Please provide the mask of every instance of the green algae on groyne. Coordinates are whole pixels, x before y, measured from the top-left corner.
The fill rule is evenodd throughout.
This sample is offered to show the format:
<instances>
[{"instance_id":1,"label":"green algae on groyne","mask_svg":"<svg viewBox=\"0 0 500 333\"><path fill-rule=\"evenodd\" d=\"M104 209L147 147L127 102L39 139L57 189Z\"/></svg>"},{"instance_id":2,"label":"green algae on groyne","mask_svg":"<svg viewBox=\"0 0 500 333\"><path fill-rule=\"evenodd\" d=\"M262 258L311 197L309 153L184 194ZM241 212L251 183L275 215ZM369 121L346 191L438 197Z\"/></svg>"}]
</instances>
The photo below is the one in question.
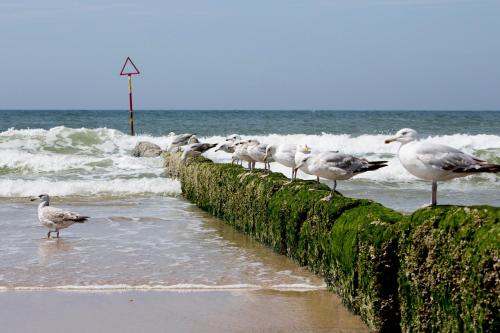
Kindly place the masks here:
<instances>
[{"instance_id":1,"label":"green algae on groyne","mask_svg":"<svg viewBox=\"0 0 500 333\"><path fill-rule=\"evenodd\" d=\"M499 311L500 307L500 208L484 206L463 207L453 206L441 206L419 210L410 215L404 215L370 200L347 198L338 193L332 202L320 201L329 191L325 184L317 188L314 182L299 180L289 184L285 175L262 170L248 171L237 165L215 163L202 157L193 158L184 164L180 163L180 154L163 153L168 175L180 178L183 195L197 206L274 249L324 277L328 287L340 295L345 305L360 315L370 329L387 332L400 331L498 331L500 327Z\"/></svg>"}]
</instances>

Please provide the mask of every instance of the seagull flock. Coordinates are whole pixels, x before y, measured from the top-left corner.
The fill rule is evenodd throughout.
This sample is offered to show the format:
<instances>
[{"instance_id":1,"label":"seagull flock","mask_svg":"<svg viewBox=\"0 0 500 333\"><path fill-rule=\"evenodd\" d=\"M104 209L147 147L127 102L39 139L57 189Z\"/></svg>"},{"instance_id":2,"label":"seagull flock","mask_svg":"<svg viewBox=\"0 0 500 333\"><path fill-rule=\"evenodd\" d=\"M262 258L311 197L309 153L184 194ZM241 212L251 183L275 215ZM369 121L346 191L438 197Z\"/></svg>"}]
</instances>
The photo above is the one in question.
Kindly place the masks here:
<instances>
[{"instance_id":1,"label":"seagull flock","mask_svg":"<svg viewBox=\"0 0 500 333\"><path fill-rule=\"evenodd\" d=\"M387 161L370 161L337 151L314 152L306 145L296 145L288 143L278 145L261 143L254 139L242 140L240 136L235 134L227 137L224 142L218 144L212 143L200 143L195 134L186 133L174 137L167 150L168 152L182 151L181 160L185 163L188 158L198 156L213 148L217 151L221 151L231 154L232 163L240 163L247 162L249 171L254 171L257 162L264 164L264 169L269 170L271 162L279 163L291 169L291 176L290 183L296 180L298 170L310 175L316 176L317 185L320 178L334 181L330 194L321 200L328 201L333 199L337 185L337 181L350 179L358 174L379 169L388 166ZM417 132L413 129L405 128L400 130L393 136L386 139L384 143L401 142L397 155L401 163L408 172L421 179L432 182L431 206L435 206L437 202L437 182L479 173L500 173L500 165L487 162L448 146L423 141L419 141ZM38 209L38 217L40 222L50 230L47 235L48 239L54 231L59 238L59 230L66 228L75 223L84 223L89 217L49 206L49 195L43 194L31 200L41 200Z\"/></svg>"},{"instance_id":2,"label":"seagull flock","mask_svg":"<svg viewBox=\"0 0 500 333\"><path fill-rule=\"evenodd\" d=\"M330 201L334 197L337 181L350 179L359 174L369 171L373 171L388 166L387 161L370 161L337 151L314 152L306 145L296 145L288 143L278 145L261 143L254 139L242 140L240 136L235 134L227 137L224 142L217 144L200 144L194 134L182 134L173 138L172 143L168 150L183 149L182 160L186 161L187 157L200 155L210 149L215 147L215 151L221 151L231 154L232 163L248 162L248 170L254 170L256 163L263 163L266 170L270 167L270 162L276 162L291 169L291 182L296 179L298 170L310 175L316 176L318 185L321 178L333 181L333 186L329 195L321 200ZM466 176L478 173L500 173L500 165L487 163L487 162L448 146L419 140L417 132L413 129L405 128L400 130L393 136L386 139L384 143L401 142L398 152L399 161L407 171L418 178L432 182L431 206L435 206L437 202L437 182ZM196 139L195 143L189 142Z\"/></svg>"}]
</instances>

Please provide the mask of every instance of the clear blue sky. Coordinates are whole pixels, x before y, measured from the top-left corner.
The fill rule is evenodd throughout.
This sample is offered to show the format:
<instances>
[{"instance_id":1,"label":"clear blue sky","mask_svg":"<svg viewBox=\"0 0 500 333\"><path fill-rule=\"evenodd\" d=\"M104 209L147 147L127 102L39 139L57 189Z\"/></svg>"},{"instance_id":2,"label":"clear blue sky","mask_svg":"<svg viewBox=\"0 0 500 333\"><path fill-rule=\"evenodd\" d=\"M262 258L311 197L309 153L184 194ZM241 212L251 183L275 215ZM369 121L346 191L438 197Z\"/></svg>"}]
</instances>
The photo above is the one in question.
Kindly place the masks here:
<instances>
[{"instance_id":1,"label":"clear blue sky","mask_svg":"<svg viewBox=\"0 0 500 333\"><path fill-rule=\"evenodd\" d=\"M117 75L126 56L130 55L143 74L134 78L134 96L137 109L490 109L500 110L500 0L223 0L185 0L181 1L155 0L1 0L0 5L0 109L45 108L127 109L126 79Z\"/></svg>"}]
</instances>

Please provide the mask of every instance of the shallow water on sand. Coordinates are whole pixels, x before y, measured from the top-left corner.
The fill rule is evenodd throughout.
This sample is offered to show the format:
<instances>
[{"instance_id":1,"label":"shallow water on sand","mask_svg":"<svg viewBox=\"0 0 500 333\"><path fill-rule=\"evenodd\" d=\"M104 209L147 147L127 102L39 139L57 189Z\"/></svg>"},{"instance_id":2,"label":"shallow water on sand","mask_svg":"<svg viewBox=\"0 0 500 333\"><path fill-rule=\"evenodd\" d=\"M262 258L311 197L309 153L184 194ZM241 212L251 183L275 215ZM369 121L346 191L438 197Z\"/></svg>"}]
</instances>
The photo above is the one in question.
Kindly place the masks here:
<instances>
[{"instance_id":1,"label":"shallow water on sand","mask_svg":"<svg viewBox=\"0 0 500 333\"><path fill-rule=\"evenodd\" d=\"M67 197L52 199L52 205L92 216L88 222L62 229L60 239L46 239L46 227L38 225L36 205L15 199L1 201L0 244L0 300L9 306L0 308L0 321L9 332L94 332L98 331L131 332L155 332L159 331L194 332L352 332L368 331L359 317L347 312L336 295L326 290L323 280L285 257L276 254L271 250L198 209L181 198L171 197L157 197L95 201Z\"/></svg>"},{"instance_id":2,"label":"shallow water on sand","mask_svg":"<svg viewBox=\"0 0 500 333\"><path fill-rule=\"evenodd\" d=\"M10 289L82 289L87 290L112 289L244 289L307 290L324 289L324 281L306 270L298 267L293 262L239 233L229 226L199 210L180 198L166 197L162 198L142 198L97 202L54 201L53 205L92 216L91 220L84 224L75 224L69 228L61 230L61 239L46 239L47 228L37 224L36 205L18 202L0 204L0 212L3 221L0 233L0 287Z\"/></svg>"}]
</instances>

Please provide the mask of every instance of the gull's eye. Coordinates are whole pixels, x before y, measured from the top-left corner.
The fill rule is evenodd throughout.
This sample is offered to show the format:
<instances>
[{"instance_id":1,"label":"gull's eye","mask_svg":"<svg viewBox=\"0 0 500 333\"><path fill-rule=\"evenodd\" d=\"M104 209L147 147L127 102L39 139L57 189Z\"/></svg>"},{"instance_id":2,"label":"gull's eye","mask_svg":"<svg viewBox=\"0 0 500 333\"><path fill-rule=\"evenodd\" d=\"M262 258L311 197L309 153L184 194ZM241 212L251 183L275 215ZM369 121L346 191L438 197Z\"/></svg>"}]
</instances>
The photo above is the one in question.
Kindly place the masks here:
<instances>
[{"instance_id":1,"label":"gull's eye","mask_svg":"<svg viewBox=\"0 0 500 333\"><path fill-rule=\"evenodd\" d=\"M402 135L405 135L409 133L405 131L406 132L402 132Z\"/></svg>"}]
</instances>

